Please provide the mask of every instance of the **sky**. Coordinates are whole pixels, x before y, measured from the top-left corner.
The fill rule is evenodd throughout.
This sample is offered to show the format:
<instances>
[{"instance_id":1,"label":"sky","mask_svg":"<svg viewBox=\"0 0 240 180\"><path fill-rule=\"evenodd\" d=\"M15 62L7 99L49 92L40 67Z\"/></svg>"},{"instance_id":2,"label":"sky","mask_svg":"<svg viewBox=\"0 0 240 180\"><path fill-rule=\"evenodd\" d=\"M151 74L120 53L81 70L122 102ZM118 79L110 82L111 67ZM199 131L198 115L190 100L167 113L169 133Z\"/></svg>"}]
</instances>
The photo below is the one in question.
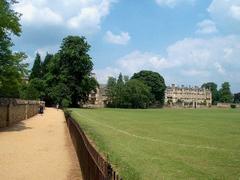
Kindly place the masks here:
<instances>
[{"instance_id":1,"label":"sky","mask_svg":"<svg viewBox=\"0 0 240 180\"><path fill-rule=\"evenodd\" d=\"M232 91L235 92L240 92L240 0L19 0L18 4L14 5L14 9L21 14L22 33L21 37L14 37L15 46L13 50L26 52L28 56L27 62L32 65L37 51L44 58L47 52L52 53L56 53L59 49L62 39L68 35L74 35L85 36L88 42L91 46L90 55L94 64L94 71L100 83L106 83L109 76L117 76L121 72L125 75L130 75L141 70L150 70L158 72L164 77L167 85L173 84L191 86L200 85L206 82L216 82L220 88L222 83L226 81L230 82Z\"/></svg>"}]
</instances>

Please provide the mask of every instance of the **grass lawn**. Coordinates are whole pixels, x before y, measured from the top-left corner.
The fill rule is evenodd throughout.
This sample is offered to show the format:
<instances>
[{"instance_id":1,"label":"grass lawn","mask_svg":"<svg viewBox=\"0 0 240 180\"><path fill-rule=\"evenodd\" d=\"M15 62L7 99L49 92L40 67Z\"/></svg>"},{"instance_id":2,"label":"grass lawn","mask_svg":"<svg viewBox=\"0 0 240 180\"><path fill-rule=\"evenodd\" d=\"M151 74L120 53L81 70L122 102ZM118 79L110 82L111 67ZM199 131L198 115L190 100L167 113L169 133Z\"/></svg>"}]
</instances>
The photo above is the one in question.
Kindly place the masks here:
<instances>
[{"instance_id":1,"label":"grass lawn","mask_svg":"<svg viewBox=\"0 0 240 180\"><path fill-rule=\"evenodd\" d=\"M108 156L110 161L116 168L124 179L144 179L148 180L163 179L234 179L238 180L240 177L240 109L159 109L137 110L115 109L70 109L72 115L80 124L87 134L96 144L98 150Z\"/></svg>"}]
</instances>

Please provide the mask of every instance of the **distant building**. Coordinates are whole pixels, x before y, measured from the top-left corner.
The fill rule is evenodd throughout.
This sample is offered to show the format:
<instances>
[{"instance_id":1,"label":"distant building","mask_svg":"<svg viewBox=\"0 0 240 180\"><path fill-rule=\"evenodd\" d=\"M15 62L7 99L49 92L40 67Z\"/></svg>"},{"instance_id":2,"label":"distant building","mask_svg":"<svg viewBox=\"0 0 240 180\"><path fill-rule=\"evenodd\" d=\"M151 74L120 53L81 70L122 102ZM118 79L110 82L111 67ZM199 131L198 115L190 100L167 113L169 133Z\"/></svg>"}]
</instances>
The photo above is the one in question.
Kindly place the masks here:
<instances>
[{"instance_id":1,"label":"distant building","mask_svg":"<svg viewBox=\"0 0 240 180\"><path fill-rule=\"evenodd\" d=\"M191 107L195 108L199 107L204 106L210 107L212 104L212 94L210 90L204 88L200 88L196 86L194 87L186 87L182 86L180 87L176 87L173 83L172 86L167 88L165 92L165 105L172 107L172 106Z\"/></svg>"},{"instance_id":2,"label":"distant building","mask_svg":"<svg viewBox=\"0 0 240 180\"><path fill-rule=\"evenodd\" d=\"M89 96L89 100L87 104L83 106L88 107L105 107L107 99L106 94L106 85L100 84L99 87L98 87L96 92L92 92Z\"/></svg>"},{"instance_id":3,"label":"distant building","mask_svg":"<svg viewBox=\"0 0 240 180\"><path fill-rule=\"evenodd\" d=\"M191 108L206 107L210 107L212 104L212 94L210 90L204 88L200 88L196 86L194 87L183 87L185 86L178 87L173 84L171 85L173 86L167 88L165 92L165 105L171 107L177 106L178 107L187 107ZM83 106L88 107L105 107L107 103L106 89L106 85L101 84L97 89L97 93L93 92L89 95L89 99L88 103Z\"/></svg>"}]
</instances>

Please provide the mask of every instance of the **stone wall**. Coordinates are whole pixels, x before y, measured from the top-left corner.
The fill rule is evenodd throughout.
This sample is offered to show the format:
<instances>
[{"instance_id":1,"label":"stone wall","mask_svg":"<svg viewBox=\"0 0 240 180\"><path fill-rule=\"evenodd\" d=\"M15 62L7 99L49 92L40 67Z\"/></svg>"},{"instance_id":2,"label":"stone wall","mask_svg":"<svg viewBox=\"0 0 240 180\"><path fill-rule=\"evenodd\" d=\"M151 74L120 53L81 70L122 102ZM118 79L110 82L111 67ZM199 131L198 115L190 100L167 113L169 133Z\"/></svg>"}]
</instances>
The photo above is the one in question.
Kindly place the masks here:
<instances>
[{"instance_id":1,"label":"stone wall","mask_svg":"<svg viewBox=\"0 0 240 180\"><path fill-rule=\"evenodd\" d=\"M39 107L40 103L39 101L30 101L15 99L10 99L0 98L0 128L9 126L18 122L29 118L37 114L38 112Z\"/></svg>"}]
</instances>

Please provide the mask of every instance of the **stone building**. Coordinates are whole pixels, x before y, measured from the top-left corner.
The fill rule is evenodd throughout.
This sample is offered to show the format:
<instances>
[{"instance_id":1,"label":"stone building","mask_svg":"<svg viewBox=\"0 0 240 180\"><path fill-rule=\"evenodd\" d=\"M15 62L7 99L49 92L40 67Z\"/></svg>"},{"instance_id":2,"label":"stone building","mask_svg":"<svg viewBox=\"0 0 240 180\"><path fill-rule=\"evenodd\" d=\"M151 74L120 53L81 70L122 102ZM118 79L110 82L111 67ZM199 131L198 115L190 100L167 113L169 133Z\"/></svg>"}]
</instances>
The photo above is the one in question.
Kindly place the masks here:
<instances>
[{"instance_id":1,"label":"stone building","mask_svg":"<svg viewBox=\"0 0 240 180\"><path fill-rule=\"evenodd\" d=\"M83 106L88 107L105 107L107 98L106 95L106 85L100 84L98 88L97 87L97 92L95 93L96 92L92 92L89 96L89 100L87 104Z\"/></svg>"},{"instance_id":2,"label":"stone building","mask_svg":"<svg viewBox=\"0 0 240 180\"><path fill-rule=\"evenodd\" d=\"M167 88L165 92L165 105L170 106L191 107L196 108L204 106L209 107L212 105L212 94L210 90L208 89L202 88L196 87L198 86L192 87L183 87L185 86L178 87L173 84L171 85L173 86Z\"/></svg>"}]
</instances>

